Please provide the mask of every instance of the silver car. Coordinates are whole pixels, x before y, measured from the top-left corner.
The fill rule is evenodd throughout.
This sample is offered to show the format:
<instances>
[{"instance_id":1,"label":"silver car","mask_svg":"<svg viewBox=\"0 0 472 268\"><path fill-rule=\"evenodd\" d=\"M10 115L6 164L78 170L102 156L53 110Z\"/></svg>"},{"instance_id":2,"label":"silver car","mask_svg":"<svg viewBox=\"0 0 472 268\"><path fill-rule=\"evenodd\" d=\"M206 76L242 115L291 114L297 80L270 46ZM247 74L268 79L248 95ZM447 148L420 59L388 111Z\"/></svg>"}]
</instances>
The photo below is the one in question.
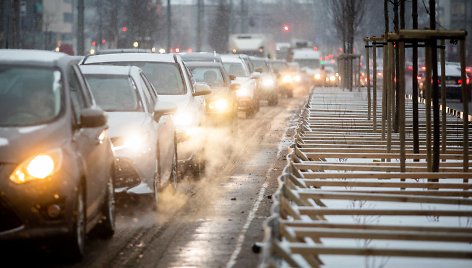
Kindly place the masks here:
<instances>
[{"instance_id":1,"label":"silver car","mask_svg":"<svg viewBox=\"0 0 472 268\"><path fill-rule=\"evenodd\" d=\"M85 65L94 65L101 64L125 66L130 65L140 67L149 79L151 83L155 88L161 100L175 104L177 107L177 111L173 117L176 128L179 143L178 148L179 163L184 167L191 167L197 176L201 175L204 171L205 166L204 149L204 145L202 141L201 129L205 114L204 108L205 104L204 95L212 93L207 84L201 84L193 82L189 72L182 61L179 55L173 54L141 53L128 53L111 53L92 55L85 58L81 63Z\"/></svg>"},{"instance_id":2,"label":"silver car","mask_svg":"<svg viewBox=\"0 0 472 268\"><path fill-rule=\"evenodd\" d=\"M175 127L169 113L176 109L175 105L160 101L153 87L149 82L140 68L134 66L82 65L80 67L99 106L107 112L109 119L109 129L116 161L115 193L122 193L143 195L154 194L157 200L160 188L170 183L174 185L177 181L177 161Z\"/></svg>"}]
</instances>

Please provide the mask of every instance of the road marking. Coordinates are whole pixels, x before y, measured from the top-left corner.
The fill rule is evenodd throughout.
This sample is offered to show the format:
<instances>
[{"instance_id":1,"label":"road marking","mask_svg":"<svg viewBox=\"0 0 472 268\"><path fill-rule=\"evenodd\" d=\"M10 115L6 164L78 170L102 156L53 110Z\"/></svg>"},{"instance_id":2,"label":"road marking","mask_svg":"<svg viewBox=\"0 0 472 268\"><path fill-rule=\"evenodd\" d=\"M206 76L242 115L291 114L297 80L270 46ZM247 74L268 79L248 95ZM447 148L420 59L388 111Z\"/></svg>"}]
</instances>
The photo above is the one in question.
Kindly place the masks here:
<instances>
[{"instance_id":1,"label":"road marking","mask_svg":"<svg viewBox=\"0 0 472 268\"><path fill-rule=\"evenodd\" d=\"M261 190L259 192L258 197L249 214L243 227L238 236L236 247L231 256L227 264L226 268L232 268L236 264L236 260L242 248L243 243L248 229L255 217L255 215L264 197L264 195L268 187L268 179L270 179L270 173L276 164L278 158L282 150L288 146L282 146L285 141L284 138L289 128L288 127L279 140L278 149L276 156L273 163L270 167L266 172L265 176L266 180L262 186Z\"/></svg>"},{"instance_id":2,"label":"road marking","mask_svg":"<svg viewBox=\"0 0 472 268\"><path fill-rule=\"evenodd\" d=\"M268 184L266 181L262 186L262 188L259 193L256 201L252 209L249 214L245 223L242 229L239 234L236 246L236 248L232 254L229 261L226 268L230 268L234 266L236 262L236 259L241 251L243 242L244 242L245 236L250 225L253 220L262 200L263 200Z\"/></svg>"}]
</instances>

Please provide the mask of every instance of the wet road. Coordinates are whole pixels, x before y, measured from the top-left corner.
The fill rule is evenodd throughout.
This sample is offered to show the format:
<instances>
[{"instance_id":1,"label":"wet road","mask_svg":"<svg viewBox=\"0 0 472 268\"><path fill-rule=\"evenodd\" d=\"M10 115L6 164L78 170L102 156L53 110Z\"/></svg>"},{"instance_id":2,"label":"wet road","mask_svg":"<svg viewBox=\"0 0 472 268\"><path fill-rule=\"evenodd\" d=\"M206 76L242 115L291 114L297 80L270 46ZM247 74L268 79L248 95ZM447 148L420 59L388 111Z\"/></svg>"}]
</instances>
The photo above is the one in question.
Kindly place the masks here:
<instances>
[{"instance_id":1,"label":"wet road","mask_svg":"<svg viewBox=\"0 0 472 268\"><path fill-rule=\"evenodd\" d=\"M277 186L277 179L286 163L285 158L287 148L291 143L296 116L307 96L300 92L292 99L281 99L276 107L271 107L262 101L261 109L254 118L239 120L238 140L231 139L230 134L218 128L202 134L207 145L207 169L205 177L197 181L188 176L179 184L177 192L165 191L161 194L158 211L152 211L144 200L120 200L117 207L117 231L111 240L88 239L84 261L67 267L253 267L257 265L259 256L250 250L253 243L262 241L263 235L262 222L270 215L271 197ZM68 266L58 261L54 253L41 251L34 260L35 266ZM14 256L7 263L14 261L18 264L32 260Z\"/></svg>"}]
</instances>

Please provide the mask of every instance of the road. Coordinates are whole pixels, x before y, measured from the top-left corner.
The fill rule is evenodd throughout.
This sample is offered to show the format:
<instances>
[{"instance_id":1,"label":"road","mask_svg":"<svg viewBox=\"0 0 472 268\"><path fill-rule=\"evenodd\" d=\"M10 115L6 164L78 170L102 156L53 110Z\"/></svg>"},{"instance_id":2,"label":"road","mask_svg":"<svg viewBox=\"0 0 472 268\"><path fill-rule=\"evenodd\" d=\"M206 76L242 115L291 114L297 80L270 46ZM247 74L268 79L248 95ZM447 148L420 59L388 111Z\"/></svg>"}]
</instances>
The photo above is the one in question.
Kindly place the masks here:
<instances>
[{"instance_id":1,"label":"road","mask_svg":"<svg viewBox=\"0 0 472 268\"><path fill-rule=\"evenodd\" d=\"M285 157L295 126L298 112L306 99L306 95L300 92L291 99L281 99L276 107L270 107L262 103L260 112L253 118L239 120L238 136L237 140L231 139L229 134L218 128L204 134L208 149L207 175L198 181L186 176L179 185L176 193L166 189L161 195L158 211L153 211L144 200L119 199L117 206L117 230L112 240L101 240L94 238L88 238L84 261L67 267L253 267L257 265L259 256L251 251L252 244L263 240L263 222L270 214L271 196L277 187L277 179L286 163ZM33 249L16 251L10 249L2 263L31 264L31 259L36 266L62 267L67 265L41 244Z\"/></svg>"}]
</instances>

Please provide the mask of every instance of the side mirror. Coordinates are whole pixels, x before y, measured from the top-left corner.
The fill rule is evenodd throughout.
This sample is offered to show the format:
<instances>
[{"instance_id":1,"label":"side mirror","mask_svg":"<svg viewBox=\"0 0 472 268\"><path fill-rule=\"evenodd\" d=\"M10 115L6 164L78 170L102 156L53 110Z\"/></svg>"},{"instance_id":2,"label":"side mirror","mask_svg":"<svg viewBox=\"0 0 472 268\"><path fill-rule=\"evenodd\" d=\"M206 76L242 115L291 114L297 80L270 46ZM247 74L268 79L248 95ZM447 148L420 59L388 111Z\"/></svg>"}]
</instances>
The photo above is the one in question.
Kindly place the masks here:
<instances>
[{"instance_id":1,"label":"side mirror","mask_svg":"<svg viewBox=\"0 0 472 268\"><path fill-rule=\"evenodd\" d=\"M83 128L93 128L102 127L106 125L107 121L107 116L106 116L104 111L97 107L90 107L92 108L87 108L83 110L82 110L80 118L81 126Z\"/></svg>"},{"instance_id":2,"label":"side mirror","mask_svg":"<svg viewBox=\"0 0 472 268\"><path fill-rule=\"evenodd\" d=\"M154 111L154 119L156 122L160 122L159 121L162 116L171 114L175 112L177 108L177 106L173 103L159 101L155 104Z\"/></svg>"},{"instance_id":3,"label":"side mirror","mask_svg":"<svg viewBox=\"0 0 472 268\"><path fill-rule=\"evenodd\" d=\"M262 73L257 72L253 72L250 77L252 79L259 79L261 74Z\"/></svg>"},{"instance_id":4,"label":"side mirror","mask_svg":"<svg viewBox=\"0 0 472 268\"><path fill-rule=\"evenodd\" d=\"M230 89L231 91L235 91L239 89L240 88L240 84L236 83L234 83L230 85Z\"/></svg>"},{"instance_id":5,"label":"side mirror","mask_svg":"<svg viewBox=\"0 0 472 268\"><path fill-rule=\"evenodd\" d=\"M229 79L232 81L236 79L236 76L234 75L229 75Z\"/></svg>"},{"instance_id":6,"label":"side mirror","mask_svg":"<svg viewBox=\"0 0 472 268\"><path fill-rule=\"evenodd\" d=\"M193 96L199 96L208 95L212 93L212 92L209 86L205 83L196 83L195 86L195 93L194 91Z\"/></svg>"}]
</instances>

